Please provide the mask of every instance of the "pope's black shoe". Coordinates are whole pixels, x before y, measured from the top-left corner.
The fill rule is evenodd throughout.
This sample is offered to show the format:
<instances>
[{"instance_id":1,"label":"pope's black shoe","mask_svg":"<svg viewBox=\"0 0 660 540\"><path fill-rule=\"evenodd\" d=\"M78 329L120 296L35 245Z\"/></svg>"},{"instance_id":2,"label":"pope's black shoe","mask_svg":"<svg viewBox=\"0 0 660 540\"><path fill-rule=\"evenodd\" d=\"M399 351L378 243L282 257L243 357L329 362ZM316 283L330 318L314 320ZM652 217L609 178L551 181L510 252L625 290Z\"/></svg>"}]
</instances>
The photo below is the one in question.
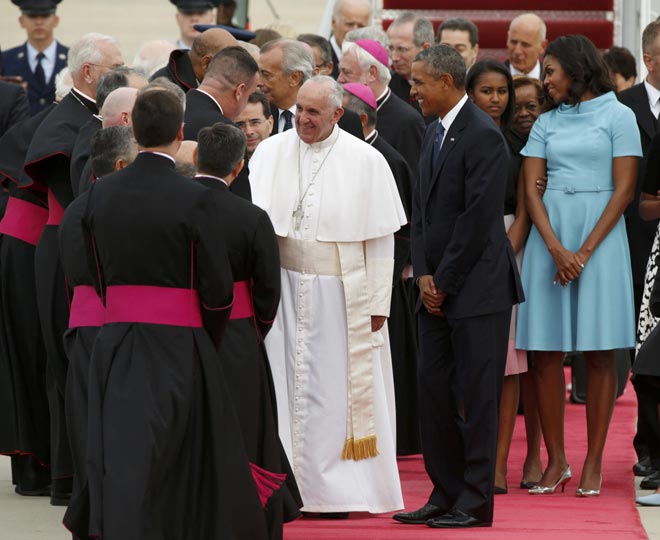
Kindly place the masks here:
<instances>
[{"instance_id":1,"label":"pope's black shoe","mask_svg":"<svg viewBox=\"0 0 660 540\"><path fill-rule=\"evenodd\" d=\"M482 527L490 527L491 523L481 521L459 510L456 509L436 518L430 519L425 523L430 527L435 528L459 528Z\"/></svg>"},{"instance_id":2,"label":"pope's black shoe","mask_svg":"<svg viewBox=\"0 0 660 540\"><path fill-rule=\"evenodd\" d=\"M641 489L648 489L657 490L660 486L660 471L655 471L655 472L646 477L641 481L640 485Z\"/></svg>"},{"instance_id":3,"label":"pope's black shoe","mask_svg":"<svg viewBox=\"0 0 660 540\"><path fill-rule=\"evenodd\" d=\"M429 503L416 511L397 513L392 516L393 519L402 523L411 524L424 524L431 519L439 517L445 514L447 512Z\"/></svg>"}]
</instances>

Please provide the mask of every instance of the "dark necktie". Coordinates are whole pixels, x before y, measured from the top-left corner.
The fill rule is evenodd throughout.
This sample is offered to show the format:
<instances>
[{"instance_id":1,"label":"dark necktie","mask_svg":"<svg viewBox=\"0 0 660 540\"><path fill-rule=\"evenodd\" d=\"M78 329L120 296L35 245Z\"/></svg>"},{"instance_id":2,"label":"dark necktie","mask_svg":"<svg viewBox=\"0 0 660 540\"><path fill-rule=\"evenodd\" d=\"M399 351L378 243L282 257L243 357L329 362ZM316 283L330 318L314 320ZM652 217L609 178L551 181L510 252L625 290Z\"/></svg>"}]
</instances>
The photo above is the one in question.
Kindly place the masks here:
<instances>
[{"instance_id":1,"label":"dark necktie","mask_svg":"<svg viewBox=\"0 0 660 540\"><path fill-rule=\"evenodd\" d=\"M43 88L46 84L45 73L42 65L42 61L45 57L45 54L43 52L39 52L36 57L37 63L34 74L38 85Z\"/></svg>"},{"instance_id":2,"label":"dark necktie","mask_svg":"<svg viewBox=\"0 0 660 540\"><path fill-rule=\"evenodd\" d=\"M433 149L433 168L435 168L437 164L440 151L442 143L444 137L445 129L442 122L438 121L438 126L435 133Z\"/></svg>"},{"instance_id":3,"label":"dark necktie","mask_svg":"<svg viewBox=\"0 0 660 540\"><path fill-rule=\"evenodd\" d=\"M291 111L289 110L284 110L282 113L284 117L284 124L283 131L287 131L293 127L292 121L293 115Z\"/></svg>"}]
</instances>

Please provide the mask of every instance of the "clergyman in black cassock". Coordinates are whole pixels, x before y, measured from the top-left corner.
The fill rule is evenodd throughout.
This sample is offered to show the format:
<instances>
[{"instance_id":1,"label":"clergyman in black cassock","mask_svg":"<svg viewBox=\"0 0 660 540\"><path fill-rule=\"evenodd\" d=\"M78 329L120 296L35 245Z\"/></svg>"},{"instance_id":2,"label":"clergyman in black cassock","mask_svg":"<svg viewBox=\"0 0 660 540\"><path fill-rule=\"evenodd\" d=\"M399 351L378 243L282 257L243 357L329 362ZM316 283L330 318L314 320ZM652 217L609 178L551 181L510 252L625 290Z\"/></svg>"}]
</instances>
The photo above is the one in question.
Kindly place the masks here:
<instances>
[{"instance_id":1,"label":"clergyman in black cassock","mask_svg":"<svg viewBox=\"0 0 660 540\"><path fill-rule=\"evenodd\" d=\"M290 521L301 515L298 509L302 506L295 481L279 439L276 415L275 391L263 340L272 326L280 300L280 268L279 249L272 225L266 212L230 192L228 187L239 172L245 152L245 135L237 128L222 123L200 131L197 155L198 174L194 179L210 190L216 202L222 227L217 233L226 245L234 281L234 300L231 317L225 333L219 355L237 413L250 462L269 472L287 475L287 486L272 497L267 505L267 519L271 540L282 539L282 520Z\"/></svg>"},{"instance_id":2,"label":"clergyman in black cassock","mask_svg":"<svg viewBox=\"0 0 660 540\"><path fill-rule=\"evenodd\" d=\"M19 188L31 182L23 170L26 152L36 129L56 105L52 105L31 118L12 127L0 141L0 175L3 185L9 192L8 208L0 225L0 386L0 453L12 455L13 482L16 486L16 492L23 495L50 495L50 441L49 410L46 385L46 355L39 321L35 288L35 248L48 215L45 192Z\"/></svg>"},{"instance_id":3,"label":"clergyman in black cassock","mask_svg":"<svg viewBox=\"0 0 660 540\"><path fill-rule=\"evenodd\" d=\"M248 538L262 540L267 537L263 511L214 343L220 344L233 299L233 281L226 251L215 231L220 230L219 210L205 188L176 173L173 157L182 139L183 107L174 95L164 90L151 90L138 96L132 113L134 130L141 152L133 164L96 182L82 220L86 246L86 259L99 277L97 286L106 306L106 323L99 332L92 355L89 379L88 477L90 504L89 531L76 531L110 540L157 540L170 537L184 540Z\"/></svg>"},{"instance_id":4,"label":"clergyman in black cassock","mask_svg":"<svg viewBox=\"0 0 660 540\"><path fill-rule=\"evenodd\" d=\"M465 65L458 52L447 45L436 45L418 53L412 66L413 90L425 112L439 117L427 130L422 148L418 179L414 187L411 234L414 274L419 284L418 322L420 353L419 381L422 446L426 470L434 486L427 504L417 511L395 514L394 519L407 523L427 523L430 527L449 528L491 526L493 519L493 492L498 423L498 407L505 367L511 306L523 299L515 258L502 221L508 162L505 139L491 119L468 100L465 90Z\"/></svg>"},{"instance_id":5,"label":"clergyman in black cassock","mask_svg":"<svg viewBox=\"0 0 660 540\"><path fill-rule=\"evenodd\" d=\"M25 171L33 181L36 189L47 188L49 216L35 252L36 289L41 327L47 354L48 370L47 377L50 409L52 468L54 503L63 504L70 489L73 472L64 413L64 399L68 363L63 346L62 337L67 327L68 305L66 294L66 285L60 262L57 235L57 231L63 210L73 199L70 177L70 158L79 129L97 112L95 103L74 88L53 110L44 120L35 133L26 156Z\"/></svg>"}]
</instances>

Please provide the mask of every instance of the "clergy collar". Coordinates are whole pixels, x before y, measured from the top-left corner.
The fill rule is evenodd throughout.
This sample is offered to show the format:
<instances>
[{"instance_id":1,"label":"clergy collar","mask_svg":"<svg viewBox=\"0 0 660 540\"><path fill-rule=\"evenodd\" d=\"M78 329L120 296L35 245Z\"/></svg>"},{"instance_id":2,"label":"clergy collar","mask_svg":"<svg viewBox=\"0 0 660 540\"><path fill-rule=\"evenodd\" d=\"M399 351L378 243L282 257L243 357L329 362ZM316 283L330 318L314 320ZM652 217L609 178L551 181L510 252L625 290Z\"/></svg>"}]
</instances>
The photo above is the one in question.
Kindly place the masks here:
<instances>
[{"instance_id":1,"label":"clergy collar","mask_svg":"<svg viewBox=\"0 0 660 540\"><path fill-rule=\"evenodd\" d=\"M94 104L96 104L96 100L93 98L92 98L74 86L73 89L79 96Z\"/></svg>"},{"instance_id":2,"label":"clergy collar","mask_svg":"<svg viewBox=\"0 0 660 540\"><path fill-rule=\"evenodd\" d=\"M140 155L152 155L159 156L165 158L167 158L170 162L171 160L172 165L176 165L176 162L174 158L168 154L161 152L152 151L148 150L142 150L137 153Z\"/></svg>"},{"instance_id":3,"label":"clergy collar","mask_svg":"<svg viewBox=\"0 0 660 540\"><path fill-rule=\"evenodd\" d=\"M216 105L220 111L223 116L224 116L224 112L222 107L216 99L209 93L199 88L196 88L197 91L209 97Z\"/></svg>"},{"instance_id":4,"label":"clergy collar","mask_svg":"<svg viewBox=\"0 0 660 540\"><path fill-rule=\"evenodd\" d=\"M202 173L196 175L193 177L197 179L200 178L206 178L214 180L219 182L223 184L227 187L229 187L228 183L222 178L208 174Z\"/></svg>"},{"instance_id":5,"label":"clergy collar","mask_svg":"<svg viewBox=\"0 0 660 540\"><path fill-rule=\"evenodd\" d=\"M73 87L70 92L71 96L90 112L94 115L99 113L98 108L96 104L96 100L88 96L84 93L75 87Z\"/></svg>"},{"instance_id":6,"label":"clergy collar","mask_svg":"<svg viewBox=\"0 0 660 540\"><path fill-rule=\"evenodd\" d=\"M385 102L390 98L392 91L387 85L385 90L381 95L376 98L377 106L377 110L381 110L380 109Z\"/></svg>"},{"instance_id":7,"label":"clergy collar","mask_svg":"<svg viewBox=\"0 0 660 540\"><path fill-rule=\"evenodd\" d=\"M368 144L373 145L378 136L378 131L374 128L366 137L365 135L365 140Z\"/></svg>"},{"instance_id":8,"label":"clergy collar","mask_svg":"<svg viewBox=\"0 0 660 540\"><path fill-rule=\"evenodd\" d=\"M302 140L300 141L304 146L315 149L323 149L328 148L333 145L336 141L339 135L340 129L336 123L333 130L329 136L325 139L321 141L309 145Z\"/></svg>"}]
</instances>

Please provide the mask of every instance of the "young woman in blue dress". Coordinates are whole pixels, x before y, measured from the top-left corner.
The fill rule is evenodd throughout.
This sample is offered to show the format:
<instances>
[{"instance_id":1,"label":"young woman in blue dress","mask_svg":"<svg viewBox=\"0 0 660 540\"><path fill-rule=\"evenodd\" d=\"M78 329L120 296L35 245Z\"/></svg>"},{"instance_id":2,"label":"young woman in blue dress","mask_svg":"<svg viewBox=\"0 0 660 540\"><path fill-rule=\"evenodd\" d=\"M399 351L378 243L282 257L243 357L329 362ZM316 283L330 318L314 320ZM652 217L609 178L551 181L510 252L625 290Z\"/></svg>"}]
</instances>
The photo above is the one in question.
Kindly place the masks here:
<instances>
[{"instance_id":1,"label":"young woman in blue dress","mask_svg":"<svg viewBox=\"0 0 660 540\"><path fill-rule=\"evenodd\" d=\"M527 300L518 311L517 348L535 351L535 360L532 370L536 386L540 419L548 456L548 464L538 485L529 490L531 494L548 494L565 487L572 475L564 450L564 407L566 396L563 362L565 352L583 351L587 362L587 402L586 406L588 447L576 496L596 496L600 494L602 457L614 404L617 380L614 350L635 347L633 294L629 252L622 213L634 196L638 157L642 154L634 113L616 100L607 67L593 44L584 36L562 36L548 45L543 63L546 92L557 107L538 117L522 154L526 157L523 165L527 208L533 223L523 260L522 279ZM535 188L536 181L547 172L547 190L542 199Z\"/></svg>"}]
</instances>

